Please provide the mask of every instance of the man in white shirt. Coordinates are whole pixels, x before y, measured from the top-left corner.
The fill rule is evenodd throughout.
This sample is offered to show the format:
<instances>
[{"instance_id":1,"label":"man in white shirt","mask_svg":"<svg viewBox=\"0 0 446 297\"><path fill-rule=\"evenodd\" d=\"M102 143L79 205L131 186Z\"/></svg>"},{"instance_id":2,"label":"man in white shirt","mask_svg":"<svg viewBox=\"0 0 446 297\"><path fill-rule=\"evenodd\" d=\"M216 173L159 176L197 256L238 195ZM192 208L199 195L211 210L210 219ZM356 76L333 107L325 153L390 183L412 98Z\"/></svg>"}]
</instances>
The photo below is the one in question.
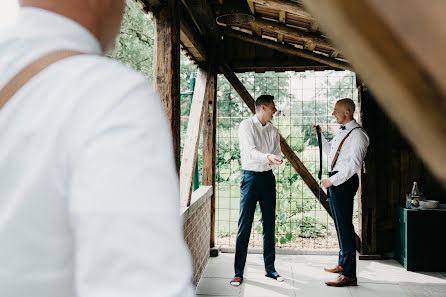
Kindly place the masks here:
<instances>
[{"instance_id":1,"label":"man in white shirt","mask_svg":"<svg viewBox=\"0 0 446 297\"><path fill-rule=\"evenodd\" d=\"M329 157L329 178L323 179L321 182L324 187L328 189L329 195L329 203L332 215L337 232L340 249L338 263L334 268L324 268L325 271L341 274L336 280L331 282L325 282L329 286L357 286L356 268L355 230L352 223L353 207L353 200L359 185L359 181L357 173L361 168L369 143L369 138L367 134L353 117L355 106L354 102L347 97L336 102L332 115L335 116L337 123L341 125L339 131L329 143L322 134L322 149ZM316 134L316 126L314 126L314 131Z\"/></svg>"},{"instance_id":2,"label":"man in white shirt","mask_svg":"<svg viewBox=\"0 0 446 297\"><path fill-rule=\"evenodd\" d=\"M275 212L276 200L275 177L272 172L271 165L278 165L283 163L282 155L280 147L280 136L278 130L270 122L277 110L273 101L274 97L270 95L260 95L255 102L256 114L250 118L242 121L239 127L239 141L242 171L240 185L240 213L236 243L235 261L234 265L235 271L235 277L229 282L236 287L243 281L243 276L249 240L256 204L259 202L262 213L263 235L263 252L266 276L280 281L284 281L274 268L275 256Z\"/></svg>"},{"instance_id":3,"label":"man in white shirt","mask_svg":"<svg viewBox=\"0 0 446 297\"><path fill-rule=\"evenodd\" d=\"M179 213L179 183L174 161L170 132L161 104L144 76L113 60L102 56L103 52L112 50L119 29L125 0L22 0L17 27L0 33L0 91L23 68L39 58L57 50L70 50L86 53L61 60L49 66L32 78L9 99L0 112L0 297L71 297L126 296L193 297L190 256L183 239L181 219Z\"/></svg>"}]
</instances>

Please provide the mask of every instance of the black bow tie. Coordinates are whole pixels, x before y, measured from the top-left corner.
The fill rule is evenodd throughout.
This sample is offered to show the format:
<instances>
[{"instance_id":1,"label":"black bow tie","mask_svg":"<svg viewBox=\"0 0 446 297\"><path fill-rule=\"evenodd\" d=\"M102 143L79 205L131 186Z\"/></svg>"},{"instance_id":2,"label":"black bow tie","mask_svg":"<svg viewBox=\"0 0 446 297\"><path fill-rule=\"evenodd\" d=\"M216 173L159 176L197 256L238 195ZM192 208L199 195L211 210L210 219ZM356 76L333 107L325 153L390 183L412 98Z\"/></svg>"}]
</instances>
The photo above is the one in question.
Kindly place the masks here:
<instances>
[{"instance_id":1,"label":"black bow tie","mask_svg":"<svg viewBox=\"0 0 446 297\"><path fill-rule=\"evenodd\" d=\"M345 130L347 128L343 125L341 125L340 128L341 130Z\"/></svg>"}]
</instances>

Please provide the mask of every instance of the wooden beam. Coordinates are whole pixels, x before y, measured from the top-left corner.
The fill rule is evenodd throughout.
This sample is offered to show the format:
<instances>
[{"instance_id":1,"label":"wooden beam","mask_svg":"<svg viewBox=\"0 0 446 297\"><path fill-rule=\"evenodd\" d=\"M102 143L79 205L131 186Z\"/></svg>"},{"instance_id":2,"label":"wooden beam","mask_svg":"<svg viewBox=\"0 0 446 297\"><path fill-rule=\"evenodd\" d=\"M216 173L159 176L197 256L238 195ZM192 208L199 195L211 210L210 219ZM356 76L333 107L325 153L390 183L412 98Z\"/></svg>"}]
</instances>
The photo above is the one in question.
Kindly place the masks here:
<instances>
[{"instance_id":1,"label":"wooden beam","mask_svg":"<svg viewBox=\"0 0 446 297\"><path fill-rule=\"evenodd\" d=\"M297 56L331 66L338 69L348 70L352 70L350 66L347 63L321 55L303 50L297 48L292 46L279 44L276 42L271 41L246 34L229 29L222 30L224 36L227 36L245 41L254 44L260 45L288 54Z\"/></svg>"},{"instance_id":2,"label":"wooden beam","mask_svg":"<svg viewBox=\"0 0 446 297\"><path fill-rule=\"evenodd\" d=\"M281 10L280 12L279 10L279 23L284 24L286 23L286 11ZM283 33L277 33L277 36L278 42L282 43L283 41Z\"/></svg>"},{"instance_id":3,"label":"wooden beam","mask_svg":"<svg viewBox=\"0 0 446 297\"><path fill-rule=\"evenodd\" d=\"M414 58L413 54L402 41L404 34L404 30L396 30L383 21L383 14L387 14L376 8L376 3L371 5L368 0L349 1L345 0L321 1L303 0L309 11L317 17L323 29L338 46L349 60L363 80L367 82L382 108L398 126L402 133L411 143L417 152L446 188L446 126L446 95L432 79L432 72L428 73L426 69ZM393 9L395 17L403 13L398 9ZM437 63L439 68L445 68L441 63ZM420 10L428 9L421 5ZM425 60L422 56L420 61Z\"/></svg>"},{"instance_id":4,"label":"wooden beam","mask_svg":"<svg viewBox=\"0 0 446 297\"><path fill-rule=\"evenodd\" d=\"M180 37L180 27L178 19L178 2L175 0L166 0L166 5L159 7L156 11L154 20L155 30L155 34L154 43L155 47L154 56L154 88L161 100L163 106L166 112L171 131L177 170L179 170L180 164Z\"/></svg>"},{"instance_id":5,"label":"wooden beam","mask_svg":"<svg viewBox=\"0 0 446 297\"><path fill-rule=\"evenodd\" d=\"M312 32L316 32L317 31L319 27L319 23L315 21L312 21L310 28L311 33Z\"/></svg>"},{"instance_id":6,"label":"wooden beam","mask_svg":"<svg viewBox=\"0 0 446 297\"><path fill-rule=\"evenodd\" d=\"M253 2L249 0L247 0L248 4L252 14L255 15L255 7Z\"/></svg>"},{"instance_id":7,"label":"wooden beam","mask_svg":"<svg viewBox=\"0 0 446 297\"><path fill-rule=\"evenodd\" d=\"M211 64L209 74L209 83L205 93L203 121L203 150L202 173L202 185L208 185L212 187L213 193L215 193L216 144L216 132L217 94L217 71L215 64ZM210 246L211 248L215 246L215 194L213 194L211 198L211 215Z\"/></svg>"},{"instance_id":8,"label":"wooden beam","mask_svg":"<svg viewBox=\"0 0 446 297\"><path fill-rule=\"evenodd\" d=\"M339 51L336 49L334 49L330 55L331 58L335 58L339 55Z\"/></svg>"},{"instance_id":9,"label":"wooden beam","mask_svg":"<svg viewBox=\"0 0 446 297\"><path fill-rule=\"evenodd\" d=\"M203 116L205 96L205 93L209 83L209 75L204 69L199 68L196 80L196 84L192 101L186 135L184 143L182 160L180 170L180 188L181 206L189 206L191 197L193 180L198 151L199 142Z\"/></svg>"},{"instance_id":10,"label":"wooden beam","mask_svg":"<svg viewBox=\"0 0 446 297\"><path fill-rule=\"evenodd\" d=\"M297 28L291 27L284 24L279 23L272 21L266 20L258 17L250 24L255 24L256 26L276 32L276 33L309 43L315 44L319 46L331 49L336 48L326 39L317 34L303 31Z\"/></svg>"},{"instance_id":11,"label":"wooden beam","mask_svg":"<svg viewBox=\"0 0 446 297\"><path fill-rule=\"evenodd\" d=\"M208 54L205 47L204 43L202 39L194 25L190 23L184 15L180 20L180 39L183 45L188 48L188 51L192 53L194 57L200 62L204 62L207 61Z\"/></svg>"},{"instance_id":12,"label":"wooden beam","mask_svg":"<svg viewBox=\"0 0 446 297\"><path fill-rule=\"evenodd\" d=\"M198 29L201 35L207 40L209 44L214 46L218 43L219 39L219 33L218 28L215 17L214 12L209 5L208 1L204 0L181 0L185 7L187 12L190 16L195 25Z\"/></svg>"},{"instance_id":13,"label":"wooden beam","mask_svg":"<svg viewBox=\"0 0 446 297\"><path fill-rule=\"evenodd\" d=\"M139 2L142 7L141 7L143 10L147 12L147 10L153 11L153 8L156 8L168 1L165 0L134 0L135 2Z\"/></svg>"},{"instance_id":14,"label":"wooden beam","mask_svg":"<svg viewBox=\"0 0 446 297\"><path fill-rule=\"evenodd\" d=\"M259 5L271 8L277 10L281 10L286 11L300 17L307 19L313 19L313 18L308 12L304 10L303 6L299 3L294 1L284 0L253 0L251 1Z\"/></svg>"},{"instance_id":15,"label":"wooden beam","mask_svg":"<svg viewBox=\"0 0 446 297\"><path fill-rule=\"evenodd\" d=\"M253 35L255 35L259 37L262 37L262 34L261 27L260 27L253 23L250 24L251 28L251 29L253 33Z\"/></svg>"},{"instance_id":16,"label":"wooden beam","mask_svg":"<svg viewBox=\"0 0 446 297\"><path fill-rule=\"evenodd\" d=\"M304 165L292 149L287 143L285 139L280 134L280 143L282 152L287 159L309 188L331 217L331 213L329 205L327 201L327 196L324 190L320 188L318 183ZM242 99L247 105L251 112L255 114L255 100L227 64L220 66L220 70L224 75ZM359 251L360 244L360 240L357 234L355 232L356 248ZM320 200L318 199L320 194Z\"/></svg>"}]
</instances>

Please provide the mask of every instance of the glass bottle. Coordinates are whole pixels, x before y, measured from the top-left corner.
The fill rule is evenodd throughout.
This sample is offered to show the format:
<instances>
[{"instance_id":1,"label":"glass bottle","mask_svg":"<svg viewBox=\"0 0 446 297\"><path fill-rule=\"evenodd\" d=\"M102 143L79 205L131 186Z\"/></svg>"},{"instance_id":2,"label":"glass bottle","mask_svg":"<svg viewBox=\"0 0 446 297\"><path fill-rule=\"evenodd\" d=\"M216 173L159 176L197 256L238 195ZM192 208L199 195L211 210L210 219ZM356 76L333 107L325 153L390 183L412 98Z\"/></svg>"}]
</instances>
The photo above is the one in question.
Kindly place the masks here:
<instances>
[{"instance_id":1,"label":"glass bottle","mask_svg":"<svg viewBox=\"0 0 446 297\"><path fill-rule=\"evenodd\" d=\"M418 182L414 181L411 193L411 205L416 208L419 207L419 202L420 194L417 183Z\"/></svg>"}]
</instances>

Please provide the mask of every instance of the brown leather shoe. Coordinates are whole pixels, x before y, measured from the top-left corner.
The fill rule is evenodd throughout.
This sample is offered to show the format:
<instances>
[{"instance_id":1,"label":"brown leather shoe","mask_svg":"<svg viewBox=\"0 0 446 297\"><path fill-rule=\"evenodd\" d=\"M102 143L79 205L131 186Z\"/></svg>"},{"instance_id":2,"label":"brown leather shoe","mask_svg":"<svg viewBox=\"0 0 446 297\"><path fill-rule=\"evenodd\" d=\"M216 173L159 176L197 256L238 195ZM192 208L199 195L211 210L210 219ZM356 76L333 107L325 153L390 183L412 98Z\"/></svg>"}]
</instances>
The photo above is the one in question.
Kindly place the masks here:
<instances>
[{"instance_id":1,"label":"brown leather shoe","mask_svg":"<svg viewBox=\"0 0 446 297\"><path fill-rule=\"evenodd\" d=\"M324 267L324 270L328 272L335 273L339 273L343 271L343 268L341 266L337 265L332 268L328 268Z\"/></svg>"},{"instance_id":2,"label":"brown leather shoe","mask_svg":"<svg viewBox=\"0 0 446 297\"><path fill-rule=\"evenodd\" d=\"M354 278L347 277L343 275L340 275L338 279L334 281L324 283L328 286L341 287L348 286L357 286L357 279L356 277Z\"/></svg>"}]
</instances>

